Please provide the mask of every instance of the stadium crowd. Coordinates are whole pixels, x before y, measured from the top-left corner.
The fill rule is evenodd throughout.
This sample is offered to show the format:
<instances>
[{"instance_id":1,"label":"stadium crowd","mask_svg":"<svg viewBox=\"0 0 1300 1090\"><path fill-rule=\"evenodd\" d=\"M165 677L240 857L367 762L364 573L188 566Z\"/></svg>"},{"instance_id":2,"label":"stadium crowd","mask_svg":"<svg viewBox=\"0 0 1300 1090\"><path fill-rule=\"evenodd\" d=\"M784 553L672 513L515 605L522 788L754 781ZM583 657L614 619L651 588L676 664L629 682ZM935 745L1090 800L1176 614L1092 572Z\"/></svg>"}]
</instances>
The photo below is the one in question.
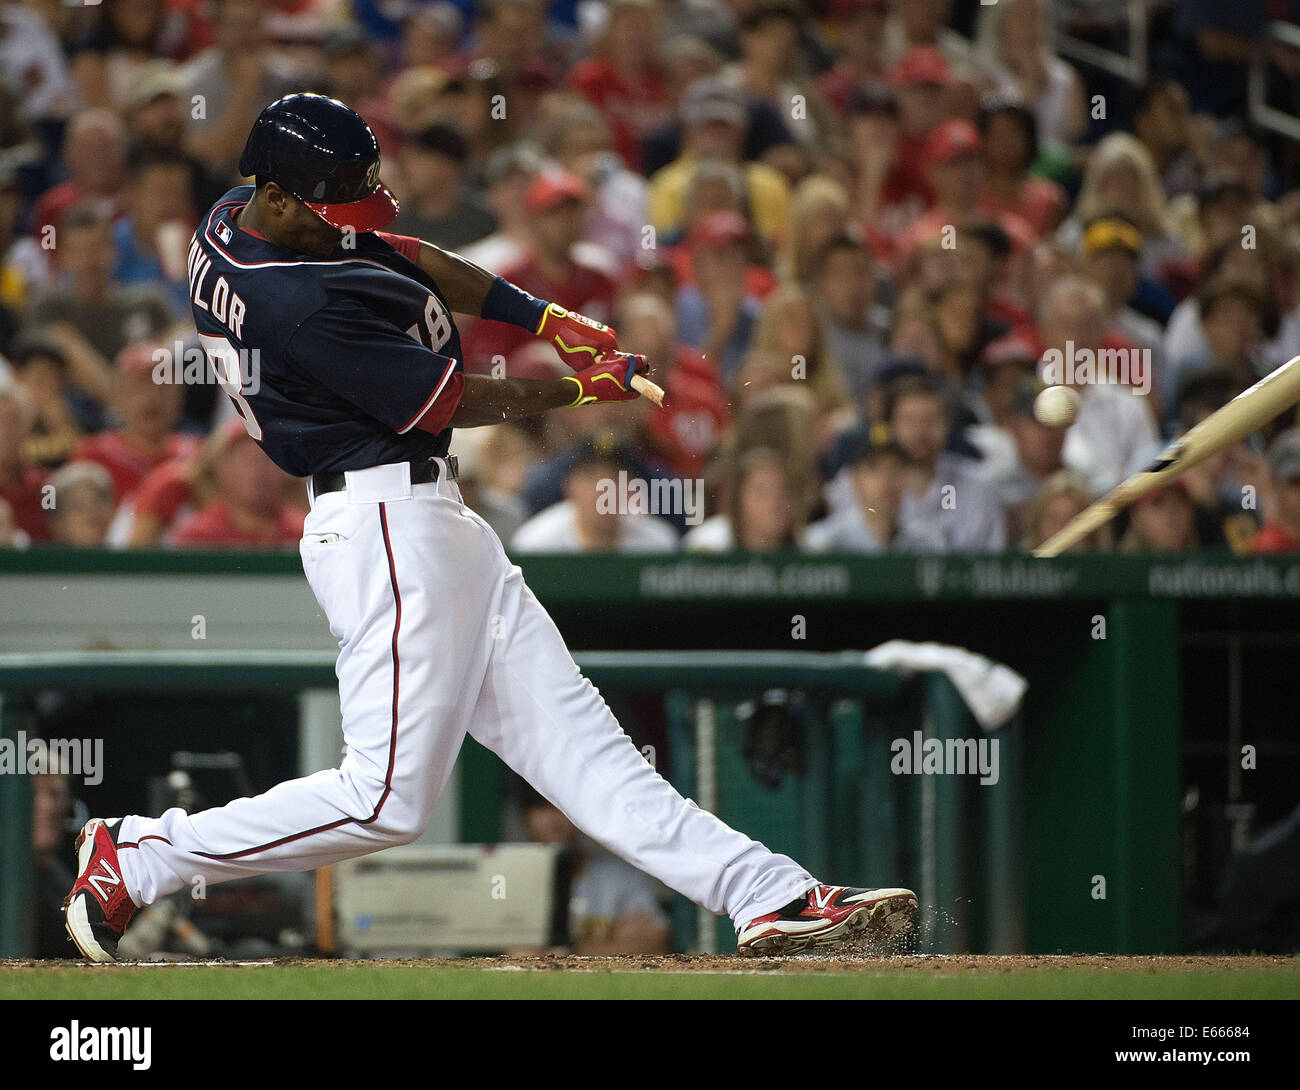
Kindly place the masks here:
<instances>
[{"instance_id":1,"label":"stadium crowd","mask_svg":"<svg viewBox=\"0 0 1300 1090\"><path fill-rule=\"evenodd\" d=\"M198 344L189 315L186 251L199 215L233 184L245 135L262 106L289 90L330 93L366 116L382 143L385 181L403 204L391 229L456 251L538 295L614 326L624 347L646 353L669 402L585 406L517 425L457 432L463 492L513 550L990 551L1033 548L1173 438L1300 351L1300 212L1296 144L1246 124L1246 65L1278 3L1147 2L1147 78L1137 86L1056 54L1057 32L1124 51L1130 4L1117 0L411 0L107 0L97 5L0 2L0 545L295 547L306 493L264 457L205 368L188 368ZM1289 420L1194 469L1079 548L1130 551L1300 551L1300 435ZM545 378L562 367L549 346L510 326L468 318L460 323L469 371ZM1032 411L1044 377L1076 387L1079 416L1067 429L1044 426ZM1300 97L1300 53L1279 46L1269 53L1268 93L1293 114Z\"/></svg>"}]
</instances>

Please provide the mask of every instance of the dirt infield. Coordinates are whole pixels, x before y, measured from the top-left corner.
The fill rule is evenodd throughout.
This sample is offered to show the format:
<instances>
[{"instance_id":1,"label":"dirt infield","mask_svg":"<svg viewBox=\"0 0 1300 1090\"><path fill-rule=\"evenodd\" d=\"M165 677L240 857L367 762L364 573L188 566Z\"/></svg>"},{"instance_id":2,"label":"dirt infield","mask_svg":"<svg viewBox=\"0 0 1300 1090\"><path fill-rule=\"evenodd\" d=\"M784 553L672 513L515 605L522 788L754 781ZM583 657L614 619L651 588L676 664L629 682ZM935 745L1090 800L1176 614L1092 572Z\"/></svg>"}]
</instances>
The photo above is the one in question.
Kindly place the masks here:
<instances>
[{"instance_id":1,"label":"dirt infield","mask_svg":"<svg viewBox=\"0 0 1300 1090\"><path fill-rule=\"evenodd\" d=\"M368 959L363 961L334 959L281 959L244 962L216 960L207 962L177 961L126 963L113 968L148 970L170 965L240 968L283 967L318 967L345 964L370 967L444 966L502 972L657 972L680 973L860 973L883 972L962 976L975 974L1071 971L1133 973L1159 973L1241 971L1300 971L1300 957L1277 955L1261 956L975 955L907 955L885 956L849 955L800 955L784 957L754 957L735 954L589 957L547 954L534 956L510 956L443 959ZM0 974L71 968L90 964L72 961L0 960Z\"/></svg>"}]
</instances>

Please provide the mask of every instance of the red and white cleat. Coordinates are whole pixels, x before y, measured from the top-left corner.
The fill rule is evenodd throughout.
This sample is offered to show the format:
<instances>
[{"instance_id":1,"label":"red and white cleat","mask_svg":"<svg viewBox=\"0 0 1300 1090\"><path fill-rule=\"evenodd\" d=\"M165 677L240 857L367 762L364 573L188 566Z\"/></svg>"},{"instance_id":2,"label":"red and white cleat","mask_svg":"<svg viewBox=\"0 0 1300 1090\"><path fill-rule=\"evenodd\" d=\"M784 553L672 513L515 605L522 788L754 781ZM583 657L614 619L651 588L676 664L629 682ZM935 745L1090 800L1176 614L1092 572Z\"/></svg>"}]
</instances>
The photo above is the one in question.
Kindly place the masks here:
<instances>
[{"instance_id":1,"label":"red and white cleat","mask_svg":"<svg viewBox=\"0 0 1300 1090\"><path fill-rule=\"evenodd\" d=\"M913 926L917 908L915 892L900 888L871 889L817 885L805 895L776 911L754 919L738 931L738 949L741 954L780 955L806 952L816 948L849 945L870 949L896 947Z\"/></svg>"},{"instance_id":2,"label":"red and white cleat","mask_svg":"<svg viewBox=\"0 0 1300 1090\"><path fill-rule=\"evenodd\" d=\"M90 819L77 837L78 877L64 905L66 927L71 939L86 958L98 962L115 962L118 943L136 909L125 887L115 841L109 823L101 819Z\"/></svg>"}]
</instances>

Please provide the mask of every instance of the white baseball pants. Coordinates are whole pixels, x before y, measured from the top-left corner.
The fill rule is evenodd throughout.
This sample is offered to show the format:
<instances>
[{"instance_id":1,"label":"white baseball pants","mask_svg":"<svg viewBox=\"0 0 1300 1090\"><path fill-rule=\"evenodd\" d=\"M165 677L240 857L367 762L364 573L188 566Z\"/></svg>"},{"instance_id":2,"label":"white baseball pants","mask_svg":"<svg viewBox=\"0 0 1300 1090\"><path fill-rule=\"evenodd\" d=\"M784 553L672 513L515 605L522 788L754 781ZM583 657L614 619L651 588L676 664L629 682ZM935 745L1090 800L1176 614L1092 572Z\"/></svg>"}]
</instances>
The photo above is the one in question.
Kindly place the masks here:
<instances>
[{"instance_id":1,"label":"white baseball pants","mask_svg":"<svg viewBox=\"0 0 1300 1090\"><path fill-rule=\"evenodd\" d=\"M411 841L420 835L451 772L466 732L492 750L564 812L577 827L619 856L711 911L728 913L737 925L783 906L817 883L790 858L773 853L684 798L648 764L568 653L560 634L487 524L465 505L444 464L437 482L411 486L406 463L348 473L348 489L314 499L300 548L306 576L341 646L337 666L346 754L340 767L278 785L264 794L191 815L175 807L156 819L128 815L116 832L127 890L137 904L146 904L202 879L206 884L273 871L302 871Z\"/></svg>"}]
</instances>

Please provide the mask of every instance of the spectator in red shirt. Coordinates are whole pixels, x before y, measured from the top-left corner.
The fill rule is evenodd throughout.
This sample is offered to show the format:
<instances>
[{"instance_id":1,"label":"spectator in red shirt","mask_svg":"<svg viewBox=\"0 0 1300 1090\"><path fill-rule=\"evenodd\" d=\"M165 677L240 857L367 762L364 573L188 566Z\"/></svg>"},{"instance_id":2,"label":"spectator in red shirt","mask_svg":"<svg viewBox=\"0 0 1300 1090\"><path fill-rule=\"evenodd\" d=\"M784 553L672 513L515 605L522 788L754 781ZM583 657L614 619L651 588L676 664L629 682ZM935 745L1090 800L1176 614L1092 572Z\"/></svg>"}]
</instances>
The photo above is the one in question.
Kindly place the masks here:
<instances>
[{"instance_id":1,"label":"spectator in red shirt","mask_svg":"<svg viewBox=\"0 0 1300 1090\"><path fill-rule=\"evenodd\" d=\"M195 450L196 440L173 430L182 415L184 390L178 383L155 381L155 345L141 341L124 349L116 361L116 386L113 406L121 422L121 427L101 432L82 441L74 451L72 460L97 462L105 467L112 477L118 502L131 495L147 474L165 461Z\"/></svg>"},{"instance_id":2,"label":"spectator in red shirt","mask_svg":"<svg viewBox=\"0 0 1300 1090\"><path fill-rule=\"evenodd\" d=\"M1262 528L1252 541L1248 552L1255 554L1284 553L1300 553L1300 429L1292 428L1280 434L1268 448L1267 457L1272 499L1271 511Z\"/></svg>"},{"instance_id":3,"label":"spectator in red shirt","mask_svg":"<svg viewBox=\"0 0 1300 1090\"><path fill-rule=\"evenodd\" d=\"M609 22L595 56L576 64L569 77L570 86L604 113L611 127L616 151L631 169L639 171L643 168L642 143L646 136L671 122L676 111L664 77L656 8L652 0L613 0L609 8Z\"/></svg>"},{"instance_id":4,"label":"spectator in red shirt","mask_svg":"<svg viewBox=\"0 0 1300 1090\"><path fill-rule=\"evenodd\" d=\"M66 210L85 201L96 203L107 217L115 220L125 209L127 133L125 125L115 112L105 109L89 109L77 114L69 125L64 138L62 160L69 176L66 180L48 190L37 200L33 214L33 229L43 243L50 227L57 230L60 218Z\"/></svg>"},{"instance_id":5,"label":"spectator in red shirt","mask_svg":"<svg viewBox=\"0 0 1300 1090\"><path fill-rule=\"evenodd\" d=\"M501 269L499 274L529 293L602 322L609 320L617 290L616 282L586 255L576 252L577 244L582 240L589 189L583 181L565 170L545 170L530 183L523 202L531 217L529 224L530 246L521 261ZM513 352L532 340L529 330L496 322L479 321L466 341L472 364L485 373L508 363Z\"/></svg>"},{"instance_id":6,"label":"spectator in red shirt","mask_svg":"<svg viewBox=\"0 0 1300 1090\"><path fill-rule=\"evenodd\" d=\"M175 545L232 548L286 548L296 546L302 535L304 513L283 503L287 475L269 460L239 421L229 421L210 437L204 460L210 471L214 491L212 499L199 510L181 520L169 537Z\"/></svg>"},{"instance_id":7,"label":"spectator in red shirt","mask_svg":"<svg viewBox=\"0 0 1300 1090\"><path fill-rule=\"evenodd\" d=\"M651 414L647 428L657 452L674 472L686 477L700 477L729 420L728 404L717 373L695 350L677 340L675 320L671 307L658 295L639 293L627 296L620 305L617 326L621 339L646 355L657 380L667 393L664 408Z\"/></svg>"},{"instance_id":8,"label":"spectator in red shirt","mask_svg":"<svg viewBox=\"0 0 1300 1090\"><path fill-rule=\"evenodd\" d=\"M10 508L12 524L32 541L47 541L50 536L43 491L47 472L23 460L23 448L29 437L35 420L35 409L26 390L7 379L0 379L0 499Z\"/></svg>"},{"instance_id":9,"label":"spectator in red shirt","mask_svg":"<svg viewBox=\"0 0 1300 1090\"><path fill-rule=\"evenodd\" d=\"M978 207L983 186L982 141L974 125L963 119L954 118L943 122L932 133L926 144L927 175L935 195L935 205L905 232L898 244L898 260L907 261L919 245L948 230L964 227L988 218ZM1034 238L1033 230L1018 216L1005 212L995 215L998 224L1022 251L1029 249Z\"/></svg>"}]
</instances>

